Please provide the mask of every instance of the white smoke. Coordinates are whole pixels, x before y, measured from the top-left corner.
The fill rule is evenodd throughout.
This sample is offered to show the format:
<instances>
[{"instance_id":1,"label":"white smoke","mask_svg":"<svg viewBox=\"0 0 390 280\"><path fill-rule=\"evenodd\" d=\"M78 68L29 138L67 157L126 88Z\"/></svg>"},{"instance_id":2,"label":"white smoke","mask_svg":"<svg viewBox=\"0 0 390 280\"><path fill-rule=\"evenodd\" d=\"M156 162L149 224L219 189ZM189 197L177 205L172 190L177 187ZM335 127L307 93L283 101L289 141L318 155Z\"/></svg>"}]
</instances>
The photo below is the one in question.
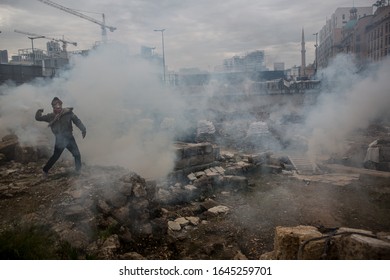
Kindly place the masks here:
<instances>
[{"instance_id":1,"label":"white smoke","mask_svg":"<svg viewBox=\"0 0 390 280\"><path fill-rule=\"evenodd\" d=\"M0 133L15 132L24 143L35 144L40 135L48 133L49 129L46 123L35 122L34 116L37 109L44 108L44 114L52 110L50 104L53 97L58 96L63 102L63 107L74 107L74 112L82 121L87 129L87 137L83 140L80 132L74 125L74 134L82 155L82 161L90 165L115 165L122 166L138 173L145 178L163 176L172 170L174 163L173 140L175 136L172 131L161 126L162 121L166 118L180 119L181 111L184 106L180 99L161 84L158 76L161 71L159 67L152 66L146 61L129 54L125 46L111 44L92 51L88 56L76 58L70 70L61 73L60 77L48 81L38 80L30 84L26 84L16 87L3 87L0 96Z\"/></svg>"},{"instance_id":2,"label":"white smoke","mask_svg":"<svg viewBox=\"0 0 390 280\"><path fill-rule=\"evenodd\" d=\"M322 153L331 154L345 151L346 147L346 140L350 134L358 129L365 129L372 121L388 119L390 115L389 109L390 99L390 60L388 59L377 65L361 73L357 71L350 56L340 55L334 60L333 64L322 72L321 76L325 89L321 94L316 105L307 117L306 123L309 133L309 154L313 159L318 155ZM325 87L328 83L329 88Z\"/></svg>"}]
</instances>

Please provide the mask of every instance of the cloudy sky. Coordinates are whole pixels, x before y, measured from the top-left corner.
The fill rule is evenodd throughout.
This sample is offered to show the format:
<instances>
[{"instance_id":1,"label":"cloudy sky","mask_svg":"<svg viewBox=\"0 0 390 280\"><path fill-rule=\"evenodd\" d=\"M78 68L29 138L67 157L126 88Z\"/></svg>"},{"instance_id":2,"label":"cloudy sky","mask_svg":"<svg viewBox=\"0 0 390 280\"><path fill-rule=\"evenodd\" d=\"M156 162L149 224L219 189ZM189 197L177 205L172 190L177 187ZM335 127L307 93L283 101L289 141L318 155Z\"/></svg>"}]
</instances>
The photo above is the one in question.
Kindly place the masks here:
<instances>
[{"instance_id":1,"label":"cloudy sky","mask_svg":"<svg viewBox=\"0 0 390 280\"><path fill-rule=\"evenodd\" d=\"M156 53L162 54L161 32L154 32L154 29L165 29L164 36L166 64L170 70L195 67L205 70L213 71L214 67L222 64L223 59L257 50L265 50L267 67L273 69L273 62L284 62L287 68L300 64L301 32L304 27L306 41L307 63L313 62L314 56L315 33L319 31L337 7L349 7L353 4L357 7L370 6L377 1L371 0L331 0L323 1L301 0L294 1L280 0L109 0L55 0L53 2L80 12L101 21L103 12L106 18L106 24L118 28L113 32L108 31L108 40L126 44L131 53L139 54L141 46L155 47ZM56 38L61 38L78 43L77 47L69 44L68 51L88 49L102 39L100 26L91 22L45 4L37 0L0 0L0 49L7 49L10 56L18 53L18 49L31 48L31 40L25 35L13 32L15 29ZM46 49L47 40L43 39L35 39L34 48Z\"/></svg>"}]
</instances>

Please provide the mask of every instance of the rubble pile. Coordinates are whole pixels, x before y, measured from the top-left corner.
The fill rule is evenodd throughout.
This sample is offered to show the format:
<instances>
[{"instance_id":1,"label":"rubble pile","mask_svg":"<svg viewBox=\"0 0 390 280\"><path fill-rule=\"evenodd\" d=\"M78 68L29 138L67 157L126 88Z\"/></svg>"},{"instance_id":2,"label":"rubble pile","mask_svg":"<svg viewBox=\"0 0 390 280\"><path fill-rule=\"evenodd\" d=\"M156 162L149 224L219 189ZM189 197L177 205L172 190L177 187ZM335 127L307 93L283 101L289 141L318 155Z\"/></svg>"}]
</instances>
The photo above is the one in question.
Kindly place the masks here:
<instances>
[{"instance_id":1,"label":"rubble pile","mask_svg":"<svg viewBox=\"0 0 390 280\"><path fill-rule=\"evenodd\" d=\"M81 176L72 174L73 163L60 162L48 179L40 177L41 165L46 154L36 147L22 147L16 137L4 137L0 145L0 199L18 199L31 192L37 186L44 186L34 193L40 200L40 204L22 217L20 224L35 224L47 226L58 235L59 239L66 242L87 256L93 256L99 259L158 259L207 258L211 256L226 259L246 259L237 241L227 241L223 238L230 238L237 229L230 224L222 229L216 221L222 221L235 210L231 205L221 203L213 199L217 193L226 196L250 190L249 173L271 173L285 175L286 167L292 164L285 158L276 157L269 151L251 154L245 154L222 150L217 145L210 143L176 143L177 162L174 171L167 178L145 179L135 173L122 168L112 167L86 166ZM294 228L277 227L275 234L275 250L266 254L262 258L275 259L318 259L322 257L324 244L331 239L322 238L325 234L312 227L300 227ZM353 258L389 258L388 250L388 235L381 235L365 232L363 237L352 234L341 234L342 228L332 234L332 246L327 256L334 259ZM213 244L204 244L202 237L214 235ZM313 238L321 238L307 244L301 253L299 247L306 241ZM62 190L55 200L49 195L57 189ZM192 251L188 246L188 242L197 250ZM349 246L352 251L344 248ZM157 247L164 249L156 251Z\"/></svg>"},{"instance_id":2,"label":"rubble pile","mask_svg":"<svg viewBox=\"0 0 390 280\"><path fill-rule=\"evenodd\" d=\"M177 151L178 159L175 170L170 178L151 180L146 180L135 173L120 169L116 170L100 167L86 167L82 177L72 177L72 173L68 171L72 168L72 162L58 163L63 166L53 170L51 177L46 181L40 177L40 161L42 157L36 147L21 147L16 138L8 137L2 147L6 155L1 173L2 181L0 192L1 198L12 198L23 194L27 189L39 184L53 184L68 185L59 202L54 200L49 210L43 206L35 212L25 215L22 220L26 224L31 223L49 226L62 240L67 242L73 247L84 251L101 259L124 258L143 258L141 249L137 251L139 244L152 240L166 240L169 235L174 241L190 229L197 230L198 225L204 225L208 218L228 214L229 206L219 204L209 199L216 191L242 191L248 189L248 180L244 175L248 172L268 163L272 157L269 153L246 156L241 156L228 152L221 152L217 146L209 143L177 143ZM195 205L191 215L178 217L168 209L177 204L190 204ZM32 174L35 179L22 180L25 173ZM107 233L103 236L98 235L103 232ZM20 183L11 183L16 180Z\"/></svg>"}]
</instances>

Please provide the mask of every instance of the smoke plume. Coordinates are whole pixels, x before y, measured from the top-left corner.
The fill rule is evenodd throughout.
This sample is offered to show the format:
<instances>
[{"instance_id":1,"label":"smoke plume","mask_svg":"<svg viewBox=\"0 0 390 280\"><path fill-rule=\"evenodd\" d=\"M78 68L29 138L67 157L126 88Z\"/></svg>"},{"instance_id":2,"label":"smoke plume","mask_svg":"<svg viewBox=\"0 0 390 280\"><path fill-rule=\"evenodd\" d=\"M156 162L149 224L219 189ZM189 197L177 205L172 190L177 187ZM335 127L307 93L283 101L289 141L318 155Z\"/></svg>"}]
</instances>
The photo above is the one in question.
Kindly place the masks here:
<instances>
[{"instance_id":1,"label":"smoke plume","mask_svg":"<svg viewBox=\"0 0 390 280\"><path fill-rule=\"evenodd\" d=\"M320 75L323 85L323 89L316 105L308 115L306 122L309 135L309 155L313 158L317 155L323 153L331 154L344 151L346 147L345 141L350 133L365 128L374 121L388 119L390 115L388 108L390 101L390 94L389 90L390 86L389 76L390 72L390 61L386 60L379 64L360 72L356 69L350 56L340 55L334 61L332 65L324 70Z\"/></svg>"},{"instance_id":2,"label":"smoke plume","mask_svg":"<svg viewBox=\"0 0 390 280\"><path fill-rule=\"evenodd\" d=\"M0 134L15 133L24 144L36 144L43 135L53 138L47 124L35 121L34 116L37 109L44 108L44 114L51 111L51 100L57 95L63 102L63 107L74 107L73 111L82 121L87 129L87 137L83 140L80 132L74 125L74 134L82 155L82 161L90 165L115 165L122 166L138 173L145 178L163 176L172 170L174 162L174 156L172 141L175 135L172 130L161 124L167 119L179 120L183 104L177 96L162 85L159 76L161 72L161 68L150 65L147 61L131 55L124 46L110 44L92 51L87 57L75 57L71 64L71 69L63 72L57 77L48 81L38 79L33 82L16 87L12 86L2 86L0 94Z\"/></svg>"}]
</instances>

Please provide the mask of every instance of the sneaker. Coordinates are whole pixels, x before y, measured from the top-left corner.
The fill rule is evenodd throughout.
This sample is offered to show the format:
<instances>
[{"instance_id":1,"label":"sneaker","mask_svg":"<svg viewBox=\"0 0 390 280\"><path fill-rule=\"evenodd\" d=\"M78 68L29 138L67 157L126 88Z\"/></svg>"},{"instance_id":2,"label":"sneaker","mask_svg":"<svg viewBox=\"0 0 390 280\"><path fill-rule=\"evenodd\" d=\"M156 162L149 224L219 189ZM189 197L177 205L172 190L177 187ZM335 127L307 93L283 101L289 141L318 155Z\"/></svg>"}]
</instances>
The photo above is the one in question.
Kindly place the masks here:
<instances>
[{"instance_id":1,"label":"sneaker","mask_svg":"<svg viewBox=\"0 0 390 280\"><path fill-rule=\"evenodd\" d=\"M42 171L43 178L46 179L48 178L48 172L44 171Z\"/></svg>"}]
</instances>

